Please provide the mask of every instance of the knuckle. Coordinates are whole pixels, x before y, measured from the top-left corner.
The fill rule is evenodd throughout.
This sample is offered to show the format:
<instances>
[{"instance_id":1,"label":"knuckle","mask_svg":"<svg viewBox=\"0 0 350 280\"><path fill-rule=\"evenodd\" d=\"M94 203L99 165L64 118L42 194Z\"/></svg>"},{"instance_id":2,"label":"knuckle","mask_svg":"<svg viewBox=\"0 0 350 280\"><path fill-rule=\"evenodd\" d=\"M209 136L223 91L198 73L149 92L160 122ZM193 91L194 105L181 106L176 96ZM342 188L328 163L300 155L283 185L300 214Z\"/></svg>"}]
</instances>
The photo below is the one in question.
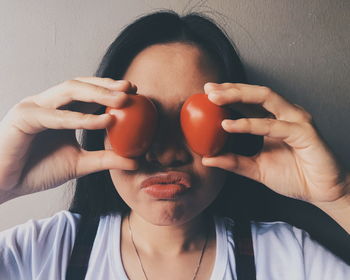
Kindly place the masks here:
<instances>
[{"instance_id":1,"label":"knuckle","mask_svg":"<svg viewBox=\"0 0 350 280\"><path fill-rule=\"evenodd\" d=\"M62 110L55 110L55 117L57 124L59 128L64 128L66 123L66 114L68 114L64 111ZM72 121L73 117L71 120Z\"/></svg>"},{"instance_id":2,"label":"knuckle","mask_svg":"<svg viewBox=\"0 0 350 280\"><path fill-rule=\"evenodd\" d=\"M238 96L236 95L240 92L239 91L238 89L234 87L230 87L227 91L229 95L235 96L233 95Z\"/></svg>"},{"instance_id":3,"label":"knuckle","mask_svg":"<svg viewBox=\"0 0 350 280\"><path fill-rule=\"evenodd\" d=\"M21 102L20 102L16 104L8 111L7 116L12 118L16 118L23 115L24 111L26 107L26 104Z\"/></svg>"},{"instance_id":4,"label":"knuckle","mask_svg":"<svg viewBox=\"0 0 350 280\"><path fill-rule=\"evenodd\" d=\"M107 82L114 83L117 81L113 79L108 77L103 77L105 78L100 78Z\"/></svg>"},{"instance_id":5,"label":"knuckle","mask_svg":"<svg viewBox=\"0 0 350 280\"><path fill-rule=\"evenodd\" d=\"M224 87L225 88L233 86L232 85L232 83L226 82L225 83L221 83L220 85L220 83L217 85Z\"/></svg>"},{"instance_id":6,"label":"knuckle","mask_svg":"<svg viewBox=\"0 0 350 280\"><path fill-rule=\"evenodd\" d=\"M301 121L303 122L307 122L311 123L313 118L312 119L312 115L301 106L297 104L294 104L299 112Z\"/></svg>"},{"instance_id":7,"label":"knuckle","mask_svg":"<svg viewBox=\"0 0 350 280\"><path fill-rule=\"evenodd\" d=\"M78 81L87 79L90 77L81 76L77 76L79 77L76 77L72 80L78 80Z\"/></svg>"},{"instance_id":8,"label":"knuckle","mask_svg":"<svg viewBox=\"0 0 350 280\"><path fill-rule=\"evenodd\" d=\"M304 123L299 124L299 127L301 127L303 131L307 132L312 134L316 132L316 131L314 127L311 123L306 122Z\"/></svg>"},{"instance_id":9,"label":"knuckle","mask_svg":"<svg viewBox=\"0 0 350 280\"><path fill-rule=\"evenodd\" d=\"M13 111L19 111L26 107L28 103L28 102L21 100L21 101L15 104L12 108Z\"/></svg>"},{"instance_id":10,"label":"knuckle","mask_svg":"<svg viewBox=\"0 0 350 280\"><path fill-rule=\"evenodd\" d=\"M238 162L237 158L233 153L229 153L227 156L227 168L230 170L235 170L238 166Z\"/></svg>"},{"instance_id":11,"label":"knuckle","mask_svg":"<svg viewBox=\"0 0 350 280\"><path fill-rule=\"evenodd\" d=\"M250 119L246 118L241 118L243 119L239 119L240 125L243 129L244 126L245 129L250 131L251 129L252 124Z\"/></svg>"},{"instance_id":12,"label":"knuckle","mask_svg":"<svg viewBox=\"0 0 350 280\"><path fill-rule=\"evenodd\" d=\"M87 126L85 125L89 125L96 122L98 117L98 116L91 114L79 114L79 117L78 117L82 125Z\"/></svg>"},{"instance_id":13,"label":"knuckle","mask_svg":"<svg viewBox=\"0 0 350 280\"><path fill-rule=\"evenodd\" d=\"M133 87L134 85L128 80L120 80L116 81L118 82L118 87L124 90L127 90Z\"/></svg>"},{"instance_id":14,"label":"knuckle","mask_svg":"<svg viewBox=\"0 0 350 280\"><path fill-rule=\"evenodd\" d=\"M251 124L251 123L250 119L246 118L244 118L240 119L240 120L242 124L242 125L246 126L250 126Z\"/></svg>"},{"instance_id":15,"label":"knuckle","mask_svg":"<svg viewBox=\"0 0 350 280\"><path fill-rule=\"evenodd\" d=\"M69 80L67 80L62 83L61 84L64 89L70 89L76 86L77 86L78 82L77 80L71 79Z\"/></svg>"},{"instance_id":16,"label":"knuckle","mask_svg":"<svg viewBox=\"0 0 350 280\"><path fill-rule=\"evenodd\" d=\"M57 89L61 96L65 97L69 99L71 99L72 95L74 91L77 87L80 82L76 80L67 80L56 86L58 87Z\"/></svg>"},{"instance_id":17,"label":"knuckle","mask_svg":"<svg viewBox=\"0 0 350 280\"><path fill-rule=\"evenodd\" d=\"M271 133L272 130L273 132L273 129L277 126L277 122L272 119L265 119L264 122L265 122L264 126L265 130L265 134L267 135Z\"/></svg>"},{"instance_id":18,"label":"knuckle","mask_svg":"<svg viewBox=\"0 0 350 280\"><path fill-rule=\"evenodd\" d=\"M23 131L30 133L29 131L32 129L33 125L32 123L41 115L40 106L35 103L34 101L30 101L24 100L23 99L17 103L12 107L10 109L4 117L3 120L9 121L14 124Z\"/></svg>"},{"instance_id":19,"label":"knuckle","mask_svg":"<svg viewBox=\"0 0 350 280\"><path fill-rule=\"evenodd\" d=\"M19 103L24 103L33 102L35 98L35 96L33 95L29 96L27 96L19 101Z\"/></svg>"},{"instance_id":20,"label":"knuckle","mask_svg":"<svg viewBox=\"0 0 350 280\"><path fill-rule=\"evenodd\" d=\"M265 120L264 118L265 125L269 127L273 126L277 123L272 119L266 118Z\"/></svg>"},{"instance_id":21,"label":"knuckle","mask_svg":"<svg viewBox=\"0 0 350 280\"><path fill-rule=\"evenodd\" d=\"M131 82L128 80L122 80L124 79L120 80L120 82L122 82L126 84L127 86L131 86Z\"/></svg>"},{"instance_id":22,"label":"knuckle","mask_svg":"<svg viewBox=\"0 0 350 280\"><path fill-rule=\"evenodd\" d=\"M16 115L23 115L23 113L32 107L32 103L24 99L17 103L11 108L10 113Z\"/></svg>"},{"instance_id":23,"label":"knuckle","mask_svg":"<svg viewBox=\"0 0 350 280\"><path fill-rule=\"evenodd\" d=\"M96 93L97 97L98 95L100 96L105 95L103 96L108 96L112 95L112 90L109 90L109 89L98 86L95 86L94 84L93 92ZM93 99L93 96L90 97Z\"/></svg>"},{"instance_id":24,"label":"knuckle","mask_svg":"<svg viewBox=\"0 0 350 280\"><path fill-rule=\"evenodd\" d=\"M313 119L311 114L308 112L304 110L303 112L302 110L302 120L307 123L311 123Z\"/></svg>"},{"instance_id":25,"label":"knuckle","mask_svg":"<svg viewBox=\"0 0 350 280\"><path fill-rule=\"evenodd\" d=\"M269 87L263 86L259 86L259 93L260 91L262 95L266 98L267 98L272 95L272 91Z\"/></svg>"},{"instance_id":26,"label":"knuckle","mask_svg":"<svg viewBox=\"0 0 350 280\"><path fill-rule=\"evenodd\" d=\"M62 129L64 128L64 124L67 122L64 117L63 115L63 111L59 110L55 110L52 117L53 117L52 124L53 125L55 129Z\"/></svg>"}]
</instances>

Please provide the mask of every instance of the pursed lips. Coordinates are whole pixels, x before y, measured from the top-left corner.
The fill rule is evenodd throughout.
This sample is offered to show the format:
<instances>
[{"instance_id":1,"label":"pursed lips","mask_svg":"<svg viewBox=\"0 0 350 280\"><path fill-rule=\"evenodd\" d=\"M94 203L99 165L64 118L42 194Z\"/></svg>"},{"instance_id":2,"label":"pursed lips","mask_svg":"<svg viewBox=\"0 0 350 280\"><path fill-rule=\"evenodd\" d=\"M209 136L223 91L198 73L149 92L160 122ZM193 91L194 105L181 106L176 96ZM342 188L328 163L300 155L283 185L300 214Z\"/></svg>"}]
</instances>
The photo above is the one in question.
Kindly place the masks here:
<instances>
[{"instance_id":1,"label":"pursed lips","mask_svg":"<svg viewBox=\"0 0 350 280\"><path fill-rule=\"evenodd\" d=\"M191 179L190 175L184 172L172 171L171 171L163 173L159 173L156 175L149 177L146 179L142 181L140 186L141 188L145 188L151 185L160 184L176 184L181 185L186 188L190 188L191 186Z\"/></svg>"}]
</instances>

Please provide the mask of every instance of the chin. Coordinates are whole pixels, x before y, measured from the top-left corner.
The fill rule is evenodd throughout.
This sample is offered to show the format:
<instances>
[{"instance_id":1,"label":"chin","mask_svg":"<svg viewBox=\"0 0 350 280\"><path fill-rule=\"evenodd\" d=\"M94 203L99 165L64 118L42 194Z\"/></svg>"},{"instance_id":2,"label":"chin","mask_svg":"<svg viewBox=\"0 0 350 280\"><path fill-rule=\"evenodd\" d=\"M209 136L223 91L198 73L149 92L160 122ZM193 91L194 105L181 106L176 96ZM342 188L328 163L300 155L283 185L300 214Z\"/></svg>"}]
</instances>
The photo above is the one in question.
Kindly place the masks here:
<instances>
[{"instance_id":1,"label":"chin","mask_svg":"<svg viewBox=\"0 0 350 280\"><path fill-rule=\"evenodd\" d=\"M185 223L191 220L198 215L201 211L193 208L193 204L192 206L177 202L178 201L156 201L150 205L148 204L144 212L134 211L140 216L147 221L152 224L160 226L177 226Z\"/></svg>"}]
</instances>

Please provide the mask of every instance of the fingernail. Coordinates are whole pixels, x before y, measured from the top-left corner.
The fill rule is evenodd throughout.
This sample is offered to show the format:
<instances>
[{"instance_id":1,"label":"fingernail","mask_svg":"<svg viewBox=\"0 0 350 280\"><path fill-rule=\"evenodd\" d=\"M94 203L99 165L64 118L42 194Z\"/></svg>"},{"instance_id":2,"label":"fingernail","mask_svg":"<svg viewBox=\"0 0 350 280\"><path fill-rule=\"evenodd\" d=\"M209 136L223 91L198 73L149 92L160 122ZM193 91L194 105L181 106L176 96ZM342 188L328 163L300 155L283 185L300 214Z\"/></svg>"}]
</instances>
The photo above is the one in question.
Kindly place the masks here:
<instances>
[{"instance_id":1,"label":"fingernail","mask_svg":"<svg viewBox=\"0 0 350 280\"><path fill-rule=\"evenodd\" d=\"M108 113L110 115L114 116L118 114L118 110L112 109L110 109Z\"/></svg>"},{"instance_id":2,"label":"fingernail","mask_svg":"<svg viewBox=\"0 0 350 280\"><path fill-rule=\"evenodd\" d=\"M223 127L227 127L232 124L233 120L223 120L221 124L222 124Z\"/></svg>"},{"instance_id":3,"label":"fingernail","mask_svg":"<svg viewBox=\"0 0 350 280\"><path fill-rule=\"evenodd\" d=\"M216 92L212 92L208 94L208 98L212 101L215 101L218 97L219 96Z\"/></svg>"},{"instance_id":4,"label":"fingernail","mask_svg":"<svg viewBox=\"0 0 350 280\"><path fill-rule=\"evenodd\" d=\"M114 87L119 87L123 85L125 85L126 81L122 80L117 80L119 81L115 81L111 83L111 87L113 88Z\"/></svg>"},{"instance_id":5,"label":"fingernail","mask_svg":"<svg viewBox=\"0 0 350 280\"><path fill-rule=\"evenodd\" d=\"M139 165L137 161L132 161L134 162L130 162L129 169L132 170L137 170L139 167Z\"/></svg>"},{"instance_id":6,"label":"fingernail","mask_svg":"<svg viewBox=\"0 0 350 280\"><path fill-rule=\"evenodd\" d=\"M203 165L207 165L211 163L209 162L212 161L208 158L202 158L202 163Z\"/></svg>"},{"instance_id":7,"label":"fingernail","mask_svg":"<svg viewBox=\"0 0 350 280\"><path fill-rule=\"evenodd\" d=\"M205 89L208 90L215 89L217 85L216 83L211 82L207 82L204 86Z\"/></svg>"},{"instance_id":8,"label":"fingernail","mask_svg":"<svg viewBox=\"0 0 350 280\"><path fill-rule=\"evenodd\" d=\"M119 80L115 82L116 85L120 85L125 83L127 81L121 80Z\"/></svg>"}]
</instances>

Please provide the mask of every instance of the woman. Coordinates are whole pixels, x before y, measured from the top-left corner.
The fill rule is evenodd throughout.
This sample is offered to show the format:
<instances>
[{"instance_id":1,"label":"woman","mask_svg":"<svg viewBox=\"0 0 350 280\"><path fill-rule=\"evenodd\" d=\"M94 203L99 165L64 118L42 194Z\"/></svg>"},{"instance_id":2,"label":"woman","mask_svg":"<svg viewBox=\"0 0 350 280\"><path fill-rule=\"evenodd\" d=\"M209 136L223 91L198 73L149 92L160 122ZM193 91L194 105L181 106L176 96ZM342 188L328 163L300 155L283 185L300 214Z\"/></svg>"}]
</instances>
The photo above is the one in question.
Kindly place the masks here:
<instances>
[{"instance_id":1,"label":"woman","mask_svg":"<svg viewBox=\"0 0 350 280\"><path fill-rule=\"evenodd\" d=\"M349 190L350 186L349 172L344 171L312 126L311 116L299 106L290 103L268 88L246 84L243 68L233 47L222 31L206 18L196 15L181 17L171 12L161 12L142 17L124 29L108 50L95 77L81 77L55 86L42 93L25 98L11 109L2 121L0 184L2 202L18 196L54 187L77 177L77 189L70 211L63 211L50 218L28 223L3 232L0 237L0 276L5 279L64 279L91 279L238 279L341 279L349 279L350 267L311 239L306 232L281 222L247 224L235 222L228 218L233 198L221 195L228 189L234 189L240 181L240 175L261 183L277 193L306 201L319 207L331 216L350 233L350 225L347 216L350 212ZM183 103L190 95L201 92L207 94L212 102L220 106L229 105L235 113L244 118L223 121L222 126L228 133L248 134L225 148L217 157L203 158L192 151L183 139L178 118ZM106 105L122 109L130 94L137 93L149 97L156 105L160 118L156 136L149 150L138 158L123 158L113 151L105 129L118 117L104 113ZM158 190L157 195L146 191L145 185L157 183L175 183L186 185L186 191L174 196ZM75 138L75 129L85 129L82 150ZM265 136L263 149L254 156L261 141L261 136ZM244 213L238 212L231 214L237 217L244 217ZM261 118L266 111L270 113L269 117Z\"/></svg>"}]
</instances>

